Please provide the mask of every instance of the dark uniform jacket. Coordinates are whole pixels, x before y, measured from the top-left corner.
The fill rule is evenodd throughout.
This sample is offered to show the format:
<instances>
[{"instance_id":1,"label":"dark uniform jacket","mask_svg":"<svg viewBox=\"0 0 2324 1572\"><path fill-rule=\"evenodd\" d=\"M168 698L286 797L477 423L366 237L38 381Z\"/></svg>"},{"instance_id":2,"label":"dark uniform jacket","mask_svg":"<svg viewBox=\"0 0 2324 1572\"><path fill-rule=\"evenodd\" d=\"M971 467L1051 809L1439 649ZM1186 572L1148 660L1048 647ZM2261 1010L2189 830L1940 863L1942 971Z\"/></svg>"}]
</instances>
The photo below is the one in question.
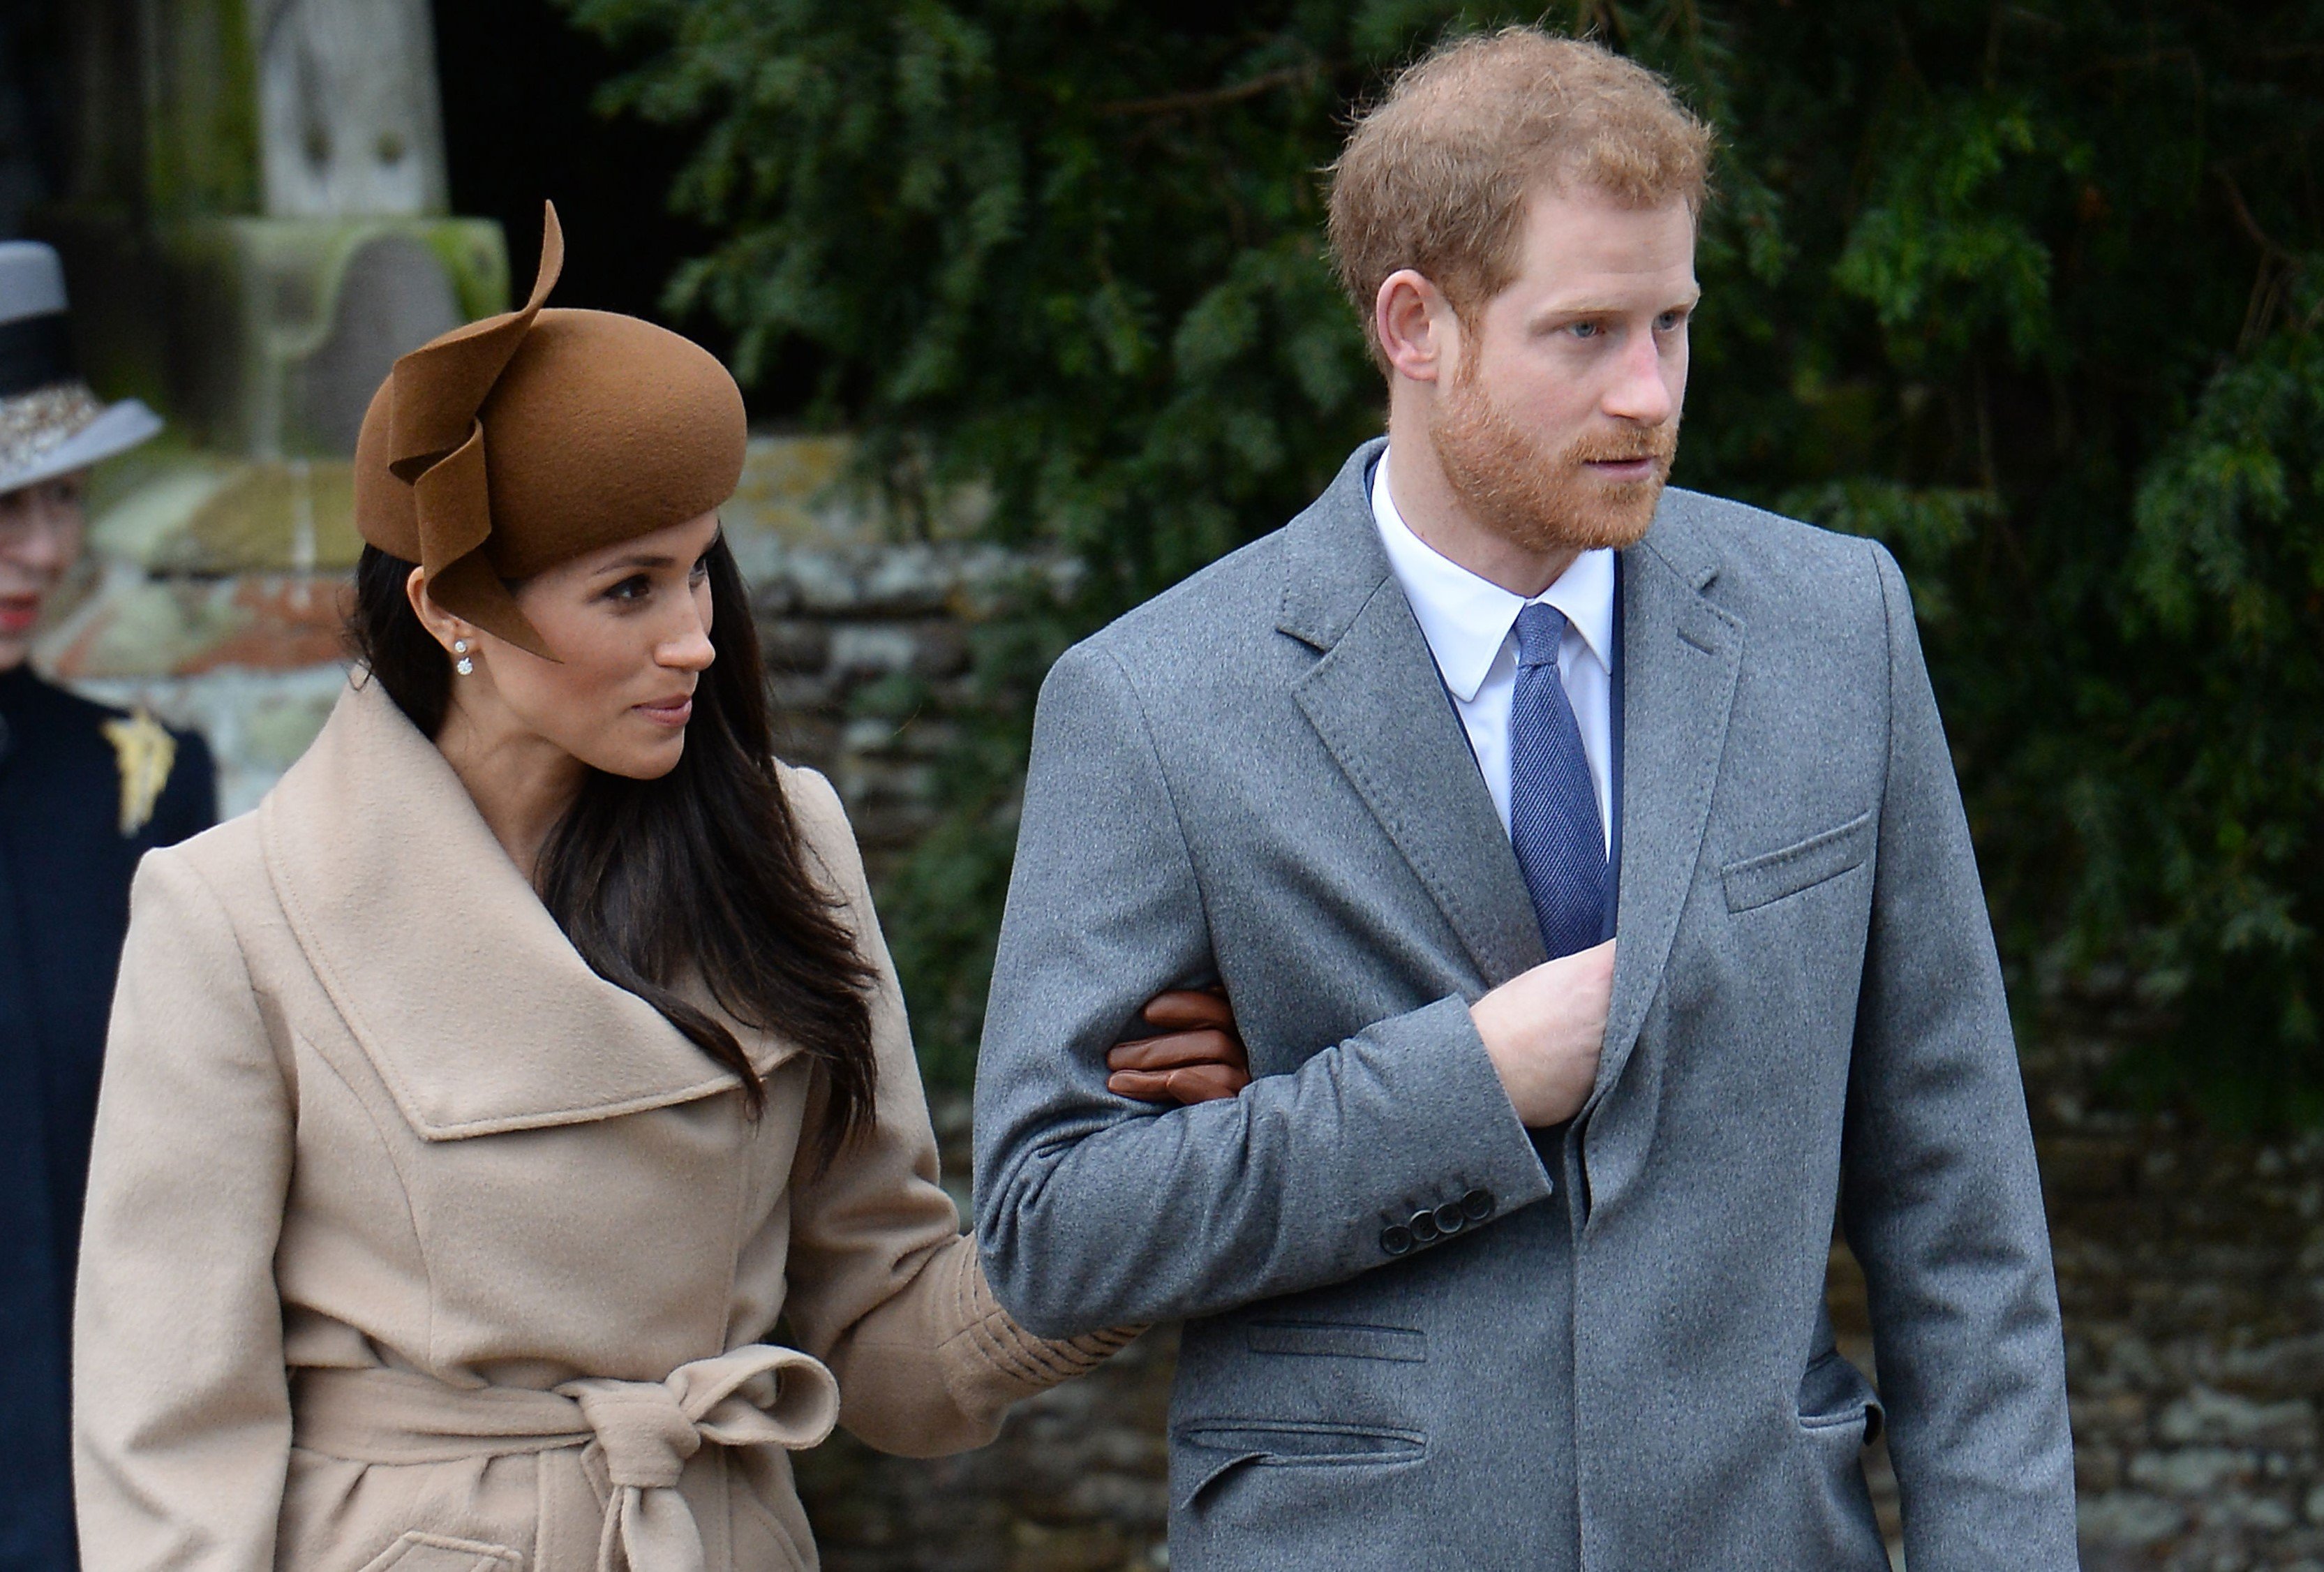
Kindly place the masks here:
<instances>
[{"instance_id":1,"label":"dark uniform jacket","mask_svg":"<svg viewBox=\"0 0 2324 1572\"><path fill-rule=\"evenodd\" d=\"M211 758L201 741L76 698L20 669L0 673L0 1572L69 1572L76 1564L71 1513L68 1330L88 1155L114 980L127 920L129 883L142 854L203 829L215 818Z\"/></svg>"}]
</instances>

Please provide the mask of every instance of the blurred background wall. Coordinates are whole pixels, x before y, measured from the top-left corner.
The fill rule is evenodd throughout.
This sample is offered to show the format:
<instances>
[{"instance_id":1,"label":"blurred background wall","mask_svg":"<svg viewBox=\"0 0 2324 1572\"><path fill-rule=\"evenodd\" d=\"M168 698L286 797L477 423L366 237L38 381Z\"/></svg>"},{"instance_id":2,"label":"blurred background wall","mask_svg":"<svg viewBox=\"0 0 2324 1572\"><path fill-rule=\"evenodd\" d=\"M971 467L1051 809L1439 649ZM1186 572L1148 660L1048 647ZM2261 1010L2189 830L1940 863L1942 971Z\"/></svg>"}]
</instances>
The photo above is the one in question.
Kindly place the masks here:
<instances>
[{"instance_id":1,"label":"blurred background wall","mask_svg":"<svg viewBox=\"0 0 2324 1572\"><path fill-rule=\"evenodd\" d=\"M653 315L711 344L747 383L756 436L727 527L751 578L793 754L831 772L856 815L915 1011L956 1191L966 1194L966 1101L1033 686L1065 640L1286 516L1378 421L1378 387L1320 256L1318 182L1353 104L1442 31L1535 14L1427 0L1253 0L1237 6L971 0L0 0L0 232L49 237L66 254L85 363L102 393L152 401L171 434L97 477L91 559L37 657L70 683L208 732L228 813L249 807L312 736L339 685L338 596L355 557L347 458L364 403L398 352L504 302L532 273L543 196L558 200L571 245L559 301ZM1707 291L1681 479L1886 540L1907 564L1969 801L2018 1012L2066 1311L2087 1564L2095 1568L2324 1567L2324 217L2313 170L2324 109L2324 5L1584 0L1549 12L1670 72L1725 141L1701 264ZM1108 1568L1161 1565L1167 1327L1093 1379L1030 1404L993 1449L936 1465L878 1459L842 1439L804 1461L802 1477L834 1568ZM1860 1277L1836 1249L1831 1295L1846 1352L1871 1370Z\"/></svg>"}]
</instances>

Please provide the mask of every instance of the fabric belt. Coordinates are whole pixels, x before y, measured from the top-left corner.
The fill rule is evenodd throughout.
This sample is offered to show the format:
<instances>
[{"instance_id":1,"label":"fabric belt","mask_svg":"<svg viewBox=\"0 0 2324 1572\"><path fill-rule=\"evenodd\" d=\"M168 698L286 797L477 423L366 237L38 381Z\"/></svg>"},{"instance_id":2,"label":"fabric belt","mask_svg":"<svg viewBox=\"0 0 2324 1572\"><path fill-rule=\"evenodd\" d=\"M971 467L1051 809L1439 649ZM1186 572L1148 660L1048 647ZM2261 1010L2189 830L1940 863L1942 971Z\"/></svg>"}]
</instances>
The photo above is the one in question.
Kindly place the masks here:
<instances>
[{"instance_id":1,"label":"fabric belt","mask_svg":"<svg viewBox=\"0 0 2324 1572\"><path fill-rule=\"evenodd\" d=\"M613 1488L604 1506L597 1555L597 1572L706 1572L706 1551L691 1508L677 1487L686 1463L707 1442L732 1447L807 1448L826 1438L838 1415L836 1380L820 1362L796 1349L754 1345L680 1366L659 1382L583 1377L548 1391L505 1387L458 1389L423 1375L389 1370L301 1369L294 1373L294 1442L303 1448L350 1461L391 1465L424 1464L596 1447Z\"/></svg>"}]
</instances>

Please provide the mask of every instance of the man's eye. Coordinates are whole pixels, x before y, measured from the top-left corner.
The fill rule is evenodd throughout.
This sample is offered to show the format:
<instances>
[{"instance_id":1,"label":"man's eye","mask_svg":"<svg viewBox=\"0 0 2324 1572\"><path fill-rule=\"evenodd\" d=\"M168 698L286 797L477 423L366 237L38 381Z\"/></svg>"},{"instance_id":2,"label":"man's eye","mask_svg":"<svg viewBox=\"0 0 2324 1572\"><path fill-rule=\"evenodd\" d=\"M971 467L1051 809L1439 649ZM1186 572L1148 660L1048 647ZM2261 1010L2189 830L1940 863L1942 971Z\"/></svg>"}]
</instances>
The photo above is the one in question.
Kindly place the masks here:
<instances>
[{"instance_id":1,"label":"man's eye","mask_svg":"<svg viewBox=\"0 0 2324 1572\"><path fill-rule=\"evenodd\" d=\"M1601 335L1603 331L1602 325L1595 322L1577 322L1570 326L1569 330L1573 336L1582 338L1591 338Z\"/></svg>"},{"instance_id":2,"label":"man's eye","mask_svg":"<svg viewBox=\"0 0 2324 1572\"><path fill-rule=\"evenodd\" d=\"M1659 331L1672 331L1683 324L1687 318L1687 313L1683 311L1673 310L1665 313L1657 319L1656 327Z\"/></svg>"}]
</instances>

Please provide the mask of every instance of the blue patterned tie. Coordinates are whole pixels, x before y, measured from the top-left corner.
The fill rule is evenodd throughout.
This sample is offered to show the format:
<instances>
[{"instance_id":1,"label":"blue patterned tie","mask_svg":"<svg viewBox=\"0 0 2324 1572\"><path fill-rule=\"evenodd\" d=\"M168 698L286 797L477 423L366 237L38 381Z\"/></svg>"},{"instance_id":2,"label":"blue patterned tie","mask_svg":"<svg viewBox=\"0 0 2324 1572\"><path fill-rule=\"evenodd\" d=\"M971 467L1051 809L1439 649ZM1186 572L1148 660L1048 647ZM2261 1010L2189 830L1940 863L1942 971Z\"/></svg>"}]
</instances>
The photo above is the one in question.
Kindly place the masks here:
<instances>
[{"instance_id":1,"label":"blue patterned tie","mask_svg":"<svg viewBox=\"0 0 2324 1572\"><path fill-rule=\"evenodd\" d=\"M1547 953L1552 959L1590 948L1606 939L1608 865L1596 795L1579 726L1559 675L1558 652L1567 620L1553 606L1535 603L1523 608L1515 622L1519 657L1510 720L1510 825L1513 842Z\"/></svg>"}]
</instances>

